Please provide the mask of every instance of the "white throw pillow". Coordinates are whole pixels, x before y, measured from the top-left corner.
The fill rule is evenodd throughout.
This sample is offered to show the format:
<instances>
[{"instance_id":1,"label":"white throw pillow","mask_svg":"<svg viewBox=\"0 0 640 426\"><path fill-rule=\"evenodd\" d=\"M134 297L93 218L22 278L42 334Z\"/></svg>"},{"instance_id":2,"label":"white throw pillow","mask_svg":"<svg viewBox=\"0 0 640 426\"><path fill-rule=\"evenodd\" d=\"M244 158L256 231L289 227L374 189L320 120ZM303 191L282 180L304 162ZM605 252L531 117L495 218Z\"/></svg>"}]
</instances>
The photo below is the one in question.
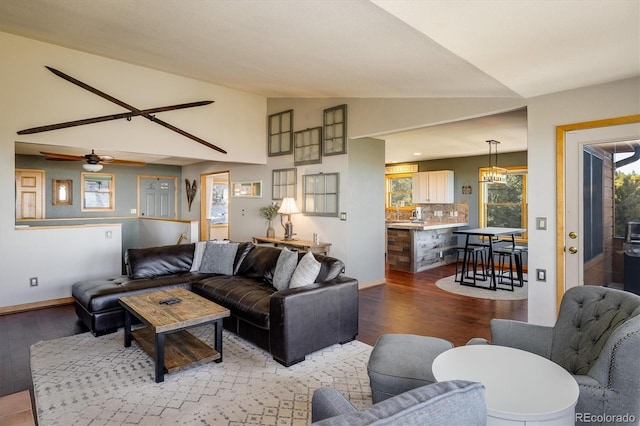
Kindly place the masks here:
<instances>
[{"instance_id":1,"label":"white throw pillow","mask_svg":"<svg viewBox=\"0 0 640 426\"><path fill-rule=\"evenodd\" d=\"M278 258L273 278L273 286L279 291L288 289L289 287L290 281L296 268L298 261L298 253L285 248L283 248Z\"/></svg>"},{"instance_id":2,"label":"white throw pillow","mask_svg":"<svg viewBox=\"0 0 640 426\"><path fill-rule=\"evenodd\" d=\"M202 273L213 273L232 276L233 274L233 266L239 243L227 243L221 244L208 241L205 248L201 264L199 270Z\"/></svg>"},{"instance_id":3,"label":"white throw pillow","mask_svg":"<svg viewBox=\"0 0 640 426\"><path fill-rule=\"evenodd\" d=\"M195 247L193 261L192 266L190 270L192 272L198 272L201 264L202 259L206 245L206 241L200 241L195 243Z\"/></svg>"},{"instance_id":4,"label":"white throw pillow","mask_svg":"<svg viewBox=\"0 0 640 426\"><path fill-rule=\"evenodd\" d=\"M321 265L315 258L311 252L307 252L300 261L297 266L290 281L289 288L294 288L303 287L314 283L320 271Z\"/></svg>"}]
</instances>

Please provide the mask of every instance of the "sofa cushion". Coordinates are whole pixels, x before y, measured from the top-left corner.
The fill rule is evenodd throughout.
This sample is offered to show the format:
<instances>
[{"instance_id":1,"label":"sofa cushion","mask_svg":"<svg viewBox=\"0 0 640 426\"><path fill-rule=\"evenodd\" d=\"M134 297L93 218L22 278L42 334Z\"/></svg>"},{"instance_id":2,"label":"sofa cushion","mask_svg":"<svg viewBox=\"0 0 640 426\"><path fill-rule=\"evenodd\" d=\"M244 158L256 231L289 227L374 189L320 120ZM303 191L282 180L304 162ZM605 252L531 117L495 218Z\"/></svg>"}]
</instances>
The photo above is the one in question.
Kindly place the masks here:
<instances>
[{"instance_id":1,"label":"sofa cushion","mask_svg":"<svg viewBox=\"0 0 640 426\"><path fill-rule=\"evenodd\" d=\"M207 277L208 275L189 273L172 275L147 279L139 279L131 280L126 276L104 279L80 281L72 285L72 295L81 306L89 313L101 312L114 309L122 309L118 301L120 297L142 293L180 287L190 289L192 281L196 281Z\"/></svg>"},{"instance_id":2,"label":"sofa cushion","mask_svg":"<svg viewBox=\"0 0 640 426\"><path fill-rule=\"evenodd\" d=\"M178 274L189 272L192 266L195 247L195 243L189 244L173 245L145 248L128 248L125 254L125 261L127 268L128 276L133 279L152 278L158 276Z\"/></svg>"},{"instance_id":3,"label":"sofa cushion","mask_svg":"<svg viewBox=\"0 0 640 426\"><path fill-rule=\"evenodd\" d=\"M260 281L266 281L271 285L277 262L281 249L268 246L254 246L254 248L249 251L244 260L238 268L237 275L240 275L256 279Z\"/></svg>"},{"instance_id":4,"label":"sofa cushion","mask_svg":"<svg viewBox=\"0 0 640 426\"><path fill-rule=\"evenodd\" d=\"M277 290L268 283L259 283L253 278L238 276L217 275L197 281L192 284L192 291L230 310L232 315L265 329L269 329L270 301L272 295Z\"/></svg>"},{"instance_id":5,"label":"sofa cushion","mask_svg":"<svg viewBox=\"0 0 640 426\"><path fill-rule=\"evenodd\" d=\"M223 244L211 241L208 241L206 245L200 267L198 272L207 273L213 273L227 275L233 275L234 269L234 262L238 247L238 243L227 242Z\"/></svg>"},{"instance_id":6,"label":"sofa cushion","mask_svg":"<svg viewBox=\"0 0 640 426\"><path fill-rule=\"evenodd\" d=\"M279 291L288 289L290 284L291 279L298 263L298 254L289 250L285 247L280 254L277 261L273 279L273 286Z\"/></svg>"},{"instance_id":7,"label":"sofa cushion","mask_svg":"<svg viewBox=\"0 0 640 426\"><path fill-rule=\"evenodd\" d=\"M311 252L307 252L302 258L295 269L290 281L289 288L295 288L302 287L313 284L317 277L321 267L321 263L316 260Z\"/></svg>"}]
</instances>

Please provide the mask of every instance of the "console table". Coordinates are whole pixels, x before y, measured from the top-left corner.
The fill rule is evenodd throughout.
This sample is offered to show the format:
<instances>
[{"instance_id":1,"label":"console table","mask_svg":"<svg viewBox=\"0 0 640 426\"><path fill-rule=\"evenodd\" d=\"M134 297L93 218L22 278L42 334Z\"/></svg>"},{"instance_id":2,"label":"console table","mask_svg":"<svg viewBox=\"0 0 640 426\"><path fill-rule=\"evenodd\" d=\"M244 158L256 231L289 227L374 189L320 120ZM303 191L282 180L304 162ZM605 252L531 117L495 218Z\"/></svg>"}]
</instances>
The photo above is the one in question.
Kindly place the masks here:
<instances>
[{"instance_id":1,"label":"console table","mask_svg":"<svg viewBox=\"0 0 640 426\"><path fill-rule=\"evenodd\" d=\"M579 394L579 389L576 381L567 371L557 364L536 354L513 348L494 345L468 345L447 350L436 357L432 365L433 376L439 381L460 379L484 383L486 391L487 425L524 425L534 424L538 425L571 426L575 425L575 408Z\"/></svg>"},{"instance_id":2,"label":"console table","mask_svg":"<svg viewBox=\"0 0 640 426\"><path fill-rule=\"evenodd\" d=\"M328 255L331 243L321 242L317 244L309 240L285 240L281 238L259 237L253 237L253 243L258 244L263 243L272 244L277 247L286 247L293 250L300 251L310 251L313 253L317 253L325 255Z\"/></svg>"}]
</instances>

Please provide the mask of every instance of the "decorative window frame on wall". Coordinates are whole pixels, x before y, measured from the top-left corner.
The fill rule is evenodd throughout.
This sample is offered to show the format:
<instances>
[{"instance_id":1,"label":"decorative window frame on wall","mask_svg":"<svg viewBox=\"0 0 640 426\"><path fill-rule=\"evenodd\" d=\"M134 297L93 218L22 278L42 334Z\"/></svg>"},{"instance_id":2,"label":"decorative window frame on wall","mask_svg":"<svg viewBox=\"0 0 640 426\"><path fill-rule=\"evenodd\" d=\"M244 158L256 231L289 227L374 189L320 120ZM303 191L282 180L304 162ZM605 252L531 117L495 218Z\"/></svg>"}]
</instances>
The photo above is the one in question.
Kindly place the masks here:
<instances>
[{"instance_id":1,"label":"decorative window frame on wall","mask_svg":"<svg viewBox=\"0 0 640 426\"><path fill-rule=\"evenodd\" d=\"M322 162L322 126L317 126L319 127L310 128L300 131L294 132L294 165L315 164Z\"/></svg>"},{"instance_id":2,"label":"decorative window frame on wall","mask_svg":"<svg viewBox=\"0 0 640 426\"><path fill-rule=\"evenodd\" d=\"M293 153L293 110L288 110L273 114L268 116L268 156L277 156L289 154Z\"/></svg>"},{"instance_id":3,"label":"decorative window frame on wall","mask_svg":"<svg viewBox=\"0 0 640 426\"><path fill-rule=\"evenodd\" d=\"M297 187L297 168L289 168L285 169L274 169L272 172L272 200L281 200L286 197L291 197L296 199Z\"/></svg>"},{"instance_id":4,"label":"decorative window frame on wall","mask_svg":"<svg viewBox=\"0 0 640 426\"><path fill-rule=\"evenodd\" d=\"M347 104L340 105L330 108L324 110L323 115L323 156L346 154L347 150Z\"/></svg>"},{"instance_id":5,"label":"decorative window frame on wall","mask_svg":"<svg viewBox=\"0 0 640 426\"><path fill-rule=\"evenodd\" d=\"M73 181L70 179L52 179L52 205L73 205Z\"/></svg>"},{"instance_id":6,"label":"decorative window frame on wall","mask_svg":"<svg viewBox=\"0 0 640 426\"><path fill-rule=\"evenodd\" d=\"M320 173L316 174L303 175L303 181L304 185L303 192L303 207L302 211L305 215L338 217L339 213L339 173Z\"/></svg>"}]
</instances>

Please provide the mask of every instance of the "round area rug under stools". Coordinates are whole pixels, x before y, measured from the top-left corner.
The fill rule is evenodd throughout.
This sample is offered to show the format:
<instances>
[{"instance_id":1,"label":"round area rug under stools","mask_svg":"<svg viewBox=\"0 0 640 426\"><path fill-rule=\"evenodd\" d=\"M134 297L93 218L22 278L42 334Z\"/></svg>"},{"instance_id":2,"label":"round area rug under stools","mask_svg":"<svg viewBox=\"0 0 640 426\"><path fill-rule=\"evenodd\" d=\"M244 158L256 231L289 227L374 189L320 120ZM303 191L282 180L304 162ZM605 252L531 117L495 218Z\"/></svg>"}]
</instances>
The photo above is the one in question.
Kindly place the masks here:
<instances>
[{"instance_id":1,"label":"round area rug under stools","mask_svg":"<svg viewBox=\"0 0 640 426\"><path fill-rule=\"evenodd\" d=\"M455 277L453 274L452 276L440 279L434 284L439 288L445 291L452 293L469 297L497 300L524 300L528 298L528 284L525 280L523 287L514 286L514 291L504 290L505 289L492 290L463 285L455 281ZM524 279L527 280L527 274L524 274Z\"/></svg>"},{"instance_id":2,"label":"round area rug under stools","mask_svg":"<svg viewBox=\"0 0 640 426\"><path fill-rule=\"evenodd\" d=\"M436 382L431 369L432 362L439 354L449 349L453 348L453 344L447 340L433 337L408 334L386 334L379 337L371 353L367 367L372 394L372 400L374 404L412 389Z\"/></svg>"}]
</instances>

